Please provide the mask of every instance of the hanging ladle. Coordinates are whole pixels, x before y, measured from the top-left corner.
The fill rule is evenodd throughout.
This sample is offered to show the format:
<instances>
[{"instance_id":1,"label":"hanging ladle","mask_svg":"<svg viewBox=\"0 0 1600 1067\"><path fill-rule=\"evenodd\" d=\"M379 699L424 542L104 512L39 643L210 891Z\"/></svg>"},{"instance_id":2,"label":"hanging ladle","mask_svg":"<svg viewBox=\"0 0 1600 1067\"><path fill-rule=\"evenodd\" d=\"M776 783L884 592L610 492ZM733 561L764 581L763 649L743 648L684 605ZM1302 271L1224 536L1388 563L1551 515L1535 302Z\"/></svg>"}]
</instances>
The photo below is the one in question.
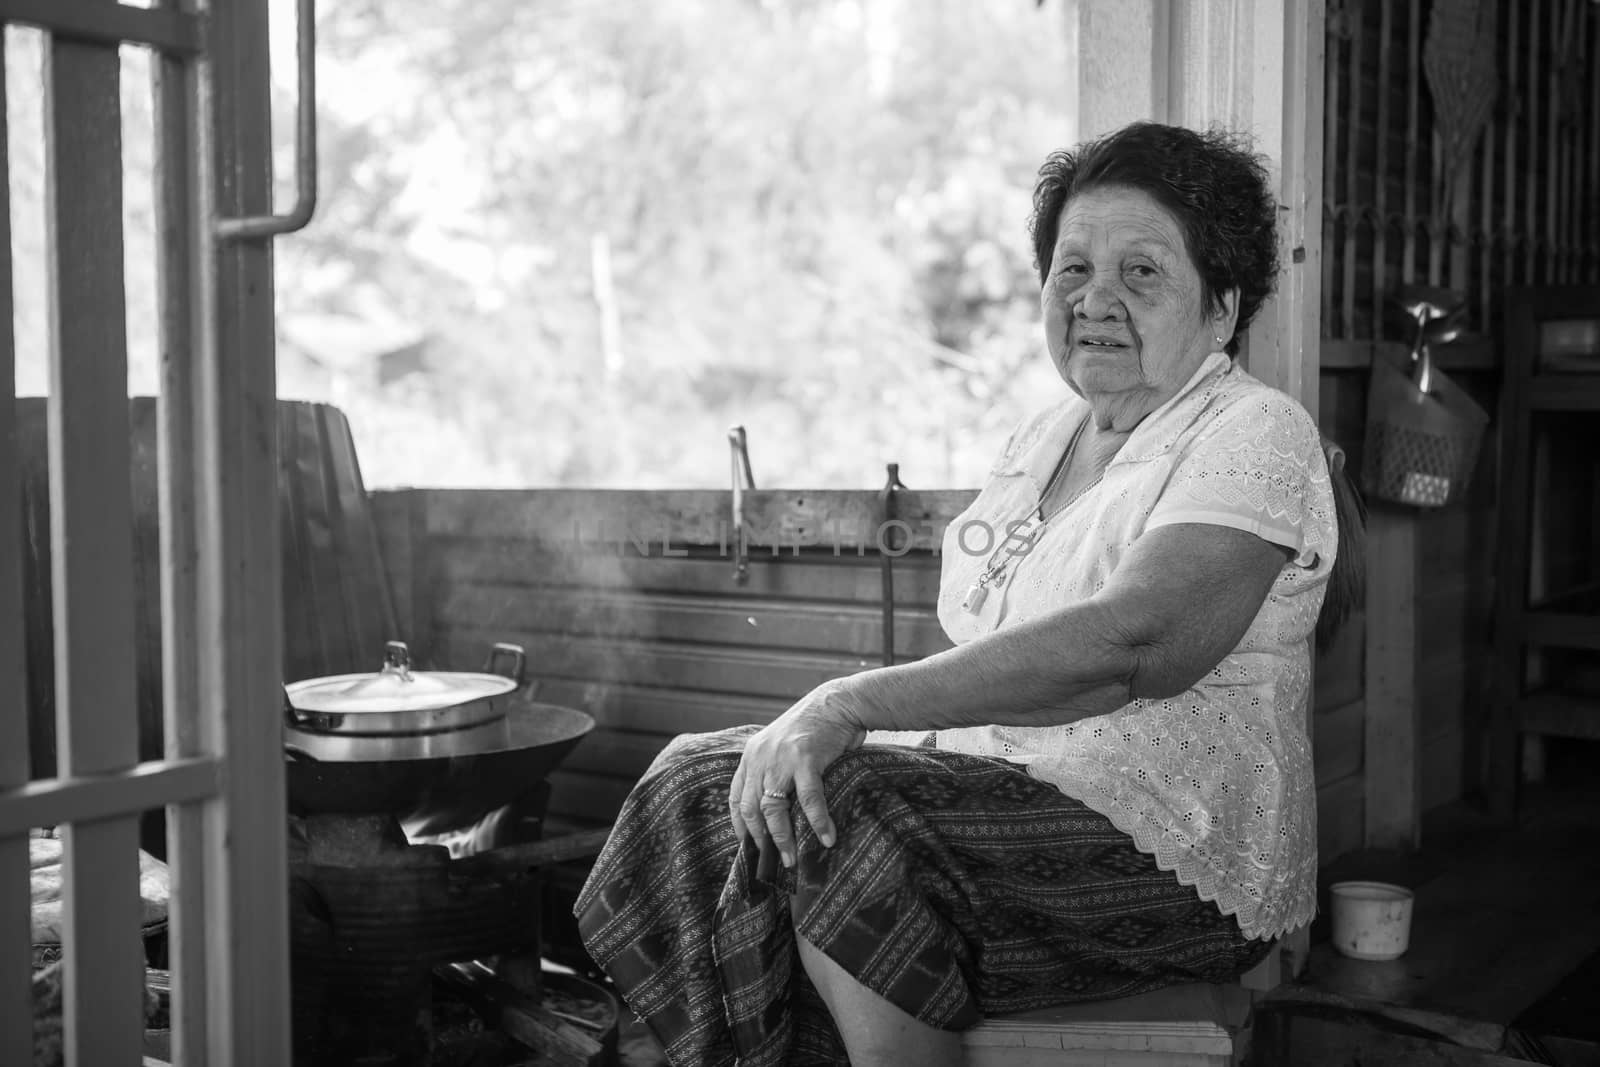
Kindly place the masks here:
<instances>
[{"instance_id":1,"label":"hanging ladle","mask_svg":"<svg viewBox=\"0 0 1600 1067\"><path fill-rule=\"evenodd\" d=\"M1433 286L1411 284L1401 286L1391 299L1394 306L1401 310L1416 326L1411 354L1412 380L1422 397L1431 394L1433 374L1430 345L1451 342L1463 331L1464 295L1456 291Z\"/></svg>"}]
</instances>

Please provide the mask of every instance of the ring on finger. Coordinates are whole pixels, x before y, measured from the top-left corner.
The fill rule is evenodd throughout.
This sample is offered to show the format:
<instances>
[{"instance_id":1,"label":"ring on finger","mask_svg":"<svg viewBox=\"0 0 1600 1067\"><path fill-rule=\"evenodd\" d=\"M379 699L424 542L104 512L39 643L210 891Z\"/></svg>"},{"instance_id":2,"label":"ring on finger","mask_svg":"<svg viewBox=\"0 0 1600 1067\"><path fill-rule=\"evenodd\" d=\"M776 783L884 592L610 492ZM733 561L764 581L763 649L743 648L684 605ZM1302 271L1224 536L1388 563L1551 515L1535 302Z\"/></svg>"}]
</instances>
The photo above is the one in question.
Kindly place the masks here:
<instances>
[{"instance_id":1,"label":"ring on finger","mask_svg":"<svg viewBox=\"0 0 1600 1067\"><path fill-rule=\"evenodd\" d=\"M781 800L787 800L789 795L786 791L768 790L762 790L762 797Z\"/></svg>"}]
</instances>

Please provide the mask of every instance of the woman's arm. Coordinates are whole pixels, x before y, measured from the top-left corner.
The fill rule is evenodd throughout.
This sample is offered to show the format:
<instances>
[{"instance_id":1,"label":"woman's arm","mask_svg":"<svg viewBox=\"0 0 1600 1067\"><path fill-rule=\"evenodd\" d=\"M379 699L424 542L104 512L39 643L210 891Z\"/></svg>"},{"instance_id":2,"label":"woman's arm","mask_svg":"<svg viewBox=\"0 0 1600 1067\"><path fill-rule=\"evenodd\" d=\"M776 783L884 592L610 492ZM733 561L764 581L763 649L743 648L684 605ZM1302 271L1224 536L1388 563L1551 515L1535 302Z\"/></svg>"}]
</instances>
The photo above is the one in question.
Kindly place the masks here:
<instances>
[{"instance_id":1,"label":"woman's arm","mask_svg":"<svg viewBox=\"0 0 1600 1067\"><path fill-rule=\"evenodd\" d=\"M792 862L793 834L788 797L792 790L825 846L833 844L833 828L822 789L821 772L843 753L860 744L868 729L927 730L983 725L1055 726L1114 710L1135 698L1176 695L1202 677L1239 643L1291 553L1250 533L1211 524L1176 524L1147 531L1131 548L1105 587L1092 599L988 635L913 664L874 670L821 685L750 739L729 791L730 814L737 832L761 839L770 835L787 865Z\"/></svg>"},{"instance_id":2,"label":"woman's arm","mask_svg":"<svg viewBox=\"0 0 1600 1067\"><path fill-rule=\"evenodd\" d=\"M1251 624L1289 555L1288 550L1241 530L1209 524L1175 524L1148 531L1134 544L1105 587L1092 599L987 635L915 663L872 671L843 681L850 696L838 706L861 729L925 730L984 725L1049 726L1109 712L1136 698L1175 696L1199 680L1233 649Z\"/></svg>"}]
</instances>

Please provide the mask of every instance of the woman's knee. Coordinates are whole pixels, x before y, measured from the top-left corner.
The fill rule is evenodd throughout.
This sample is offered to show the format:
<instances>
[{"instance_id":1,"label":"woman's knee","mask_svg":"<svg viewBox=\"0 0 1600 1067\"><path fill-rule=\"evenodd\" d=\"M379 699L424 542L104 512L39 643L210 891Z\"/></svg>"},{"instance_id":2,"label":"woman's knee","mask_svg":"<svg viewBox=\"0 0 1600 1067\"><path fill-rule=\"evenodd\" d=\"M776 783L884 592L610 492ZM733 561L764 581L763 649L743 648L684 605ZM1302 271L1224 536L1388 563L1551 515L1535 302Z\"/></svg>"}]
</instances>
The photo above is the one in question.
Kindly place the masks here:
<instances>
[{"instance_id":1,"label":"woman's knee","mask_svg":"<svg viewBox=\"0 0 1600 1067\"><path fill-rule=\"evenodd\" d=\"M736 767L747 737L753 728L741 727L709 733L680 734L674 737L657 755L646 774L653 775L670 770L694 769L729 764L729 774Z\"/></svg>"}]
</instances>

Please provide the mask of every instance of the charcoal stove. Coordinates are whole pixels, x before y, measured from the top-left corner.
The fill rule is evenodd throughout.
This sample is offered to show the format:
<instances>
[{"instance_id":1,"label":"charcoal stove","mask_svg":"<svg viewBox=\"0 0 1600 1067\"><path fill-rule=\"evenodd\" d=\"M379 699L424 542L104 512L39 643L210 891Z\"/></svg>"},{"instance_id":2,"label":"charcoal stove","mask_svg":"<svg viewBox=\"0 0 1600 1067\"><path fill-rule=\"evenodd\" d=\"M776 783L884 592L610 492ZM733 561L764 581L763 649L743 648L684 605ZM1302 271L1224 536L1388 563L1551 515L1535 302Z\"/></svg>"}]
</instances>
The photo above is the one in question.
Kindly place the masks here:
<instances>
[{"instance_id":1,"label":"charcoal stove","mask_svg":"<svg viewBox=\"0 0 1600 1067\"><path fill-rule=\"evenodd\" d=\"M315 680L286 687L286 752L290 807L291 975L296 1067L360 1064L372 1067L444 1067L433 1007L441 976L483 1009L484 1030L498 1032L494 997L520 996L521 1041L546 1035L579 1051L562 1061L603 1063L607 1035L576 1035L538 1008L541 866L598 851L599 834L541 841L549 789L544 775L594 724L581 712L532 702L514 692L521 678L412 672L403 645L391 642L380 674ZM495 972L502 960L520 977L513 983ZM472 1063L522 1062L477 1056Z\"/></svg>"},{"instance_id":2,"label":"charcoal stove","mask_svg":"<svg viewBox=\"0 0 1600 1067\"><path fill-rule=\"evenodd\" d=\"M478 1062L503 1062L482 1055L503 1041L495 990L536 1002L541 994L537 961L541 942L539 865L593 850L595 835L532 841L546 788L494 821L499 838L465 837L452 846L410 843L395 817L325 814L302 821L290 866L291 959L296 1067L354 1064L430 1067L448 1062L470 1044ZM478 1036L447 1041L449 1028L434 1023L438 991L470 1004ZM616 1007L607 1026L579 1027L601 1050L616 1047ZM522 1017L523 1028L541 1025L558 1032L569 1024ZM461 1017L461 1003L453 1003L450 1017ZM554 1044L574 1036L549 1033ZM609 1062L600 1050L588 1062ZM582 997L584 991L567 989L562 995Z\"/></svg>"}]
</instances>

